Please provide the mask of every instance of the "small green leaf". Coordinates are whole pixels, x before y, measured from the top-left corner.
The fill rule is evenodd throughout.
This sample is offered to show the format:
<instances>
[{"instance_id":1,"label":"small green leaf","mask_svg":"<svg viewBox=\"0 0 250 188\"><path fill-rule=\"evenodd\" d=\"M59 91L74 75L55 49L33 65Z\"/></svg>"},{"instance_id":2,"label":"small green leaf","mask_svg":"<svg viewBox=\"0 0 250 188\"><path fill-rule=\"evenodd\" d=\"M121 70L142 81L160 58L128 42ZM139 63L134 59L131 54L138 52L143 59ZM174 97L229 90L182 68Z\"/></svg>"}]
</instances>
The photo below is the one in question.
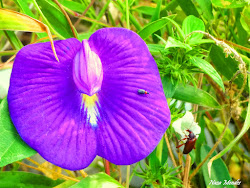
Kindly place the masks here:
<instances>
[{"instance_id":1,"label":"small green leaf","mask_svg":"<svg viewBox=\"0 0 250 188\"><path fill-rule=\"evenodd\" d=\"M175 80L174 83L170 80L172 79L167 76L165 76L162 78L162 82L164 93L167 99L168 98L172 98L174 94L177 87L177 83Z\"/></svg>"},{"instance_id":2,"label":"small green leaf","mask_svg":"<svg viewBox=\"0 0 250 188\"><path fill-rule=\"evenodd\" d=\"M190 61L191 61L191 63L202 70L207 74L222 88L223 92L225 91L224 85L222 80L220 76L210 63L209 63L206 61L200 58L196 57L192 57Z\"/></svg>"},{"instance_id":3,"label":"small green leaf","mask_svg":"<svg viewBox=\"0 0 250 188\"><path fill-rule=\"evenodd\" d=\"M63 182L63 180L53 180L44 176L36 174L25 172L13 172L7 171L5 172L0 172L0 187L4 188L13 187L19 188L23 187L28 188L50 188L55 186Z\"/></svg>"},{"instance_id":4,"label":"small green leaf","mask_svg":"<svg viewBox=\"0 0 250 188\"><path fill-rule=\"evenodd\" d=\"M199 17L199 14L195 6L191 0L177 0L179 4L179 5L187 16L189 15L193 15L197 17Z\"/></svg>"},{"instance_id":5,"label":"small green leaf","mask_svg":"<svg viewBox=\"0 0 250 188\"><path fill-rule=\"evenodd\" d=\"M155 10L155 8L147 6L139 6L134 9L131 10L135 11L148 15L152 16L154 14Z\"/></svg>"},{"instance_id":6,"label":"small green leaf","mask_svg":"<svg viewBox=\"0 0 250 188\"><path fill-rule=\"evenodd\" d=\"M169 36L167 41L166 44L165 48L170 48L175 47L184 48L188 50L192 50L192 47L191 46L180 41L170 36Z\"/></svg>"},{"instance_id":7,"label":"small green leaf","mask_svg":"<svg viewBox=\"0 0 250 188\"><path fill-rule=\"evenodd\" d=\"M247 3L241 0L212 0L212 4L217 7L224 8L237 8L245 6Z\"/></svg>"},{"instance_id":8,"label":"small green leaf","mask_svg":"<svg viewBox=\"0 0 250 188\"><path fill-rule=\"evenodd\" d=\"M211 178L209 178L208 171L208 165L207 167L208 160L203 164L202 169L203 174L206 185L207 188L214 188L223 187L230 188L234 188L234 185L222 185L226 182L224 181L232 181L228 170L225 164L222 159L217 159L219 160L214 161L211 168ZM202 161L207 155L211 149L209 146L205 145L204 144L201 148L201 154L200 152L201 158ZM212 182L217 182L219 185L212 184ZM216 155L215 151L210 158Z\"/></svg>"},{"instance_id":9,"label":"small green leaf","mask_svg":"<svg viewBox=\"0 0 250 188\"><path fill-rule=\"evenodd\" d=\"M9 115L7 99L6 98L1 102L0 107L0 167L4 166L11 163L31 156L37 153L36 152L26 144L23 141L18 134L11 120Z\"/></svg>"},{"instance_id":10,"label":"small green leaf","mask_svg":"<svg viewBox=\"0 0 250 188\"><path fill-rule=\"evenodd\" d=\"M119 184L116 180L104 173L99 173L92 175L85 178L78 183L71 186L69 187L72 188L123 188L123 186Z\"/></svg>"},{"instance_id":11,"label":"small green leaf","mask_svg":"<svg viewBox=\"0 0 250 188\"><path fill-rule=\"evenodd\" d=\"M174 16L169 16L171 17L164 17L160 19L150 23L146 25L143 29L138 32L138 34L142 39L146 39L148 37L153 33L165 26Z\"/></svg>"},{"instance_id":12,"label":"small green leaf","mask_svg":"<svg viewBox=\"0 0 250 188\"><path fill-rule=\"evenodd\" d=\"M86 6L82 3L77 2L69 0L59 0L60 3L64 6L74 11L76 11L80 13L83 13L86 8Z\"/></svg>"},{"instance_id":13,"label":"small green leaf","mask_svg":"<svg viewBox=\"0 0 250 188\"><path fill-rule=\"evenodd\" d=\"M191 32L200 30L201 31L205 31L205 26L202 20L192 15L191 15L184 19L182 26L182 29L185 35L186 36L191 33ZM187 40L190 44L197 41L197 40L201 40L203 38L203 34L199 33L195 33L191 35L190 35Z\"/></svg>"},{"instance_id":14,"label":"small green leaf","mask_svg":"<svg viewBox=\"0 0 250 188\"><path fill-rule=\"evenodd\" d=\"M250 6L248 6L244 7L244 8L241 15L240 21L242 25L242 26L245 30L246 31L247 31L249 35L250 33Z\"/></svg>"},{"instance_id":15,"label":"small green leaf","mask_svg":"<svg viewBox=\"0 0 250 188\"><path fill-rule=\"evenodd\" d=\"M207 20L212 20L214 18L213 14L212 10L213 12L211 0L196 0L198 4L199 4L203 14L204 14L205 18L207 18Z\"/></svg>"},{"instance_id":16,"label":"small green leaf","mask_svg":"<svg viewBox=\"0 0 250 188\"><path fill-rule=\"evenodd\" d=\"M186 86L181 85L177 85L177 87L173 96L173 98L184 101L203 106L214 108L221 108L219 104L214 97L213 97L208 93L202 90L189 85L184 85Z\"/></svg>"},{"instance_id":17,"label":"small green leaf","mask_svg":"<svg viewBox=\"0 0 250 188\"><path fill-rule=\"evenodd\" d=\"M165 49L163 45L157 44L147 44L147 46L149 50L152 55L160 55L161 54L161 50L162 51Z\"/></svg>"}]
</instances>

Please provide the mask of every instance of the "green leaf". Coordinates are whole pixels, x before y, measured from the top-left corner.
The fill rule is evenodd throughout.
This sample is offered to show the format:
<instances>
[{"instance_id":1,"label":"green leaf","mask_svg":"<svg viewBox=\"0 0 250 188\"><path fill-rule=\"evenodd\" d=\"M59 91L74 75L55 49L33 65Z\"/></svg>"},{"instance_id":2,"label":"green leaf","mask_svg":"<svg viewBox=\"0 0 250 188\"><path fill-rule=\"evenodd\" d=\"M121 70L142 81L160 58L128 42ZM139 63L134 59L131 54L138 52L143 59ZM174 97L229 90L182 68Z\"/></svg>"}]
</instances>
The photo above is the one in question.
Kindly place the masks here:
<instances>
[{"instance_id":1,"label":"green leaf","mask_svg":"<svg viewBox=\"0 0 250 188\"><path fill-rule=\"evenodd\" d=\"M11 10L3 9L0 8L0 30L17 30L21 31L40 32L47 32L46 26L43 23L28 16Z\"/></svg>"},{"instance_id":2,"label":"green leaf","mask_svg":"<svg viewBox=\"0 0 250 188\"><path fill-rule=\"evenodd\" d=\"M208 160L203 164L202 169L203 174L206 185L207 188L214 188L223 187L230 188L234 188L234 185L223 185L225 181L232 181L228 170L225 164L222 159L217 159L219 160L214 161L211 168L211 178L209 178L208 171L208 165L207 167ZM201 154L200 152L201 158L202 161L207 155L211 149L209 146L205 145L204 144L201 148ZM218 185L212 185L212 181L215 182L222 182ZM210 158L216 155L215 151Z\"/></svg>"},{"instance_id":3,"label":"green leaf","mask_svg":"<svg viewBox=\"0 0 250 188\"><path fill-rule=\"evenodd\" d=\"M170 20L170 19L174 17L175 16L171 16L169 17L164 17L156 21L150 23L146 25L143 29L138 32L138 34L142 39L146 39L148 37L153 33L165 26Z\"/></svg>"},{"instance_id":4,"label":"green leaf","mask_svg":"<svg viewBox=\"0 0 250 188\"><path fill-rule=\"evenodd\" d=\"M192 15L191 15L184 19L182 26L182 29L185 35L186 36L192 32L195 31L202 30L200 31L205 31L205 26L202 20ZM187 40L190 44L197 41L197 40L201 40L203 38L203 34L199 33L195 33L191 35L190 35Z\"/></svg>"},{"instance_id":5,"label":"green leaf","mask_svg":"<svg viewBox=\"0 0 250 188\"><path fill-rule=\"evenodd\" d=\"M184 85L186 86L181 85L177 85L173 98L187 102L194 103L192 104L197 104L203 106L214 108L221 108L219 104L214 97L213 97L208 93L203 90L199 89L189 85Z\"/></svg>"},{"instance_id":6,"label":"green leaf","mask_svg":"<svg viewBox=\"0 0 250 188\"><path fill-rule=\"evenodd\" d=\"M170 77L166 76L165 76L161 79L162 81L162 82L164 93L167 99L168 98L172 98L174 94L177 87L177 83L175 80L174 83L172 82Z\"/></svg>"},{"instance_id":7,"label":"green leaf","mask_svg":"<svg viewBox=\"0 0 250 188\"><path fill-rule=\"evenodd\" d=\"M147 6L139 6L134 9L131 10L135 11L148 15L152 16L154 14L155 10L155 8Z\"/></svg>"},{"instance_id":8,"label":"green leaf","mask_svg":"<svg viewBox=\"0 0 250 188\"><path fill-rule=\"evenodd\" d=\"M71 186L69 187L72 188L123 188L123 186L119 184L116 180L104 173L99 173L92 175L85 178L78 183Z\"/></svg>"},{"instance_id":9,"label":"green leaf","mask_svg":"<svg viewBox=\"0 0 250 188\"><path fill-rule=\"evenodd\" d=\"M23 12L25 14L33 18L35 18L35 16L32 12L29 7L28 0L15 0L16 4L19 5L19 6ZM38 37L39 38L43 38L47 36L47 34L45 33L36 33ZM47 41L49 41L48 39Z\"/></svg>"},{"instance_id":10,"label":"green leaf","mask_svg":"<svg viewBox=\"0 0 250 188\"><path fill-rule=\"evenodd\" d=\"M219 137L221 134L225 126L225 125L218 122L213 122L209 120L209 119L204 116L205 121L208 128L211 132L216 138L220 138ZM223 137L221 143L222 141L223 146L225 146L229 144L234 138L233 134L232 133L229 128L227 128L225 133Z\"/></svg>"},{"instance_id":11,"label":"green leaf","mask_svg":"<svg viewBox=\"0 0 250 188\"><path fill-rule=\"evenodd\" d=\"M224 85L222 80L220 76L210 63L209 63L206 61L200 58L196 57L192 57L190 60L192 64L201 69L202 70L212 78L223 90L224 93L225 90Z\"/></svg>"},{"instance_id":12,"label":"green leaf","mask_svg":"<svg viewBox=\"0 0 250 188\"><path fill-rule=\"evenodd\" d=\"M229 80L231 79L238 69L238 65L237 61L231 58L230 56L226 58L224 52L223 54L223 50L219 47L213 44L209 55L215 67L215 69ZM233 81L241 87L243 81L243 77L244 76L240 75Z\"/></svg>"},{"instance_id":13,"label":"green leaf","mask_svg":"<svg viewBox=\"0 0 250 188\"><path fill-rule=\"evenodd\" d=\"M203 14L204 14L205 18L207 18L208 21L213 20L211 19L215 19L214 18L212 10L212 5L211 0L196 0L199 5L201 9Z\"/></svg>"},{"instance_id":14,"label":"green leaf","mask_svg":"<svg viewBox=\"0 0 250 188\"><path fill-rule=\"evenodd\" d=\"M188 49L186 50L192 50L192 47L191 46L180 41L170 36L169 36L167 41L166 44L165 49L168 48L176 47Z\"/></svg>"},{"instance_id":15,"label":"green leaf","mask_svg":"<svg viewBox=\"0 0 250 188\"><path fill-rule=\"evenodd\" d=\"M18 134L14 126L11 121L9 114L7 99L6 98L1 102L0 107L0 167L4 166L11 163L31 156L37 153L35 151L28 146L28 145L24 143Z\"/></svg>"},{"instance_id":16,"label":"green leaf","mask_svg":"<svg viewBox=\"0 0 250 188\"><path fill-rule=\"evenodd\" d=\"M69 24L63 13L61 12L59 8L55 3L50 0L33 0L34 2L37 1L36 2L39 7L38 11L42 11L40 13L43 18L48 25L53 28L54 32L56 32L56 34L63 38L69 38L74 37Z\"/></svg>"},{"instance_id":17,"label":"green leaf","mask_svg":"<svg viewBox=\"0 0 250 188\"><path fill-rule=\"evenodd\" d=\"M241 0L212 0L212 4L215 6L222 8L237 8L245 6L247 3Z\"/></svg>"},{"instance_id":18,"label":"green leaf","mask_svg":"<svg viewBox=\"0 0 250 188\"><path fill-rule=\"evenodd\" d=\"M13 49L20 50L23 46L22 42L20 41L14 32L15 31L6 31L8 30L4 31L5 36L7 37Z\"/></svg>"},{"instance_id":19,"label":"green leaf","mask_svg":"<svg viewBox=\"0 0 250 188\"><path fill-rule=\"evenodd\" d=\"M63 180L53 180L44 176L36 174L25 172L13 172L8 171L4 172L0 172L0 186L1 188L5 188L14 187L19 188L23 187L28 188L50 188L55 186L63 182Z\"/></svg>"},{"instance_id":20,"label":"green leaf","mask_svg":"<svg viewBox=\"0 0 250 188\"><path fill-rule=\"evenodd\" d=\"M147 46L149 50L152 55L160 55L161 54L161 50L162 51L165 49L163 45L157 44L147 44Z\"/></svg>"},{"instance_id":21,"label":"green leaf","mask_svg":"<svg viewBox=\"0 0 250 188\"><path fill-rule=\"evenodd\" d=\"M248 33L249 36L250 32L250 6L247 6L243 9L240 20L242 26Z\"/></svg>"},{"instance_id":22,"label":"green leaf","mask_svg":"<svg viewBox=\"0 0 250 188\"><path fill-rule=\"evenodd\" d=\"M59 0L60 3L64 6L74 11L76 11L80 13L83 13L86 8L86 7L83 3L79 3L74 1L66 0Z\"/></svg>"},{"instance_id":23,"label":"green leaf","mask_svg":"<svg viewBox=\"0 0 250 188\"><path fill-rule=\"evenodd\" d=\"M193 15L197 17L199 17L199 14L195 6L192 2L191 0L177 0L179 4L179 5L188 17L188 15Z\"/></svg>"}]
</instances>

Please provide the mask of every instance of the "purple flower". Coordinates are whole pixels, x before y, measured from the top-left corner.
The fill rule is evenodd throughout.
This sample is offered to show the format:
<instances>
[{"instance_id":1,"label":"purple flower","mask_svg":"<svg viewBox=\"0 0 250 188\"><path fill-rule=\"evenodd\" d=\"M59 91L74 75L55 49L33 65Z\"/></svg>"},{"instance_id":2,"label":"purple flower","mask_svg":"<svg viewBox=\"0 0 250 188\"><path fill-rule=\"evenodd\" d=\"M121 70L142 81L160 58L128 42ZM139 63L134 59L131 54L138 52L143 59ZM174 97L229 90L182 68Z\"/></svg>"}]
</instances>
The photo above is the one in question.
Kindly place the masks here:
<instances>
[{"instance_id":1,"label":"purple flower","mask_svg":"<svg viewBox=\"0 0 250 188\"><path fill-rule=\"evenodd\" d=\"M126 165L134 163L146 157L157 145L170 123L170 114L166 99L163 92L160 76L155 62L143 40L135 33L129 30L120 28L110 28L97 30L88 40L81 42L73 38L54 42L59 61L57 62L51 49L50 43L43 43L28 45L21 49L16 56L11 77L8 99L10 115L17 130L24 141L48 161L66 169L75 170L82 169L90 164L97 154L117 165ZM150 92L143 95L143 90Z\"/></svg>"}]
</instances>

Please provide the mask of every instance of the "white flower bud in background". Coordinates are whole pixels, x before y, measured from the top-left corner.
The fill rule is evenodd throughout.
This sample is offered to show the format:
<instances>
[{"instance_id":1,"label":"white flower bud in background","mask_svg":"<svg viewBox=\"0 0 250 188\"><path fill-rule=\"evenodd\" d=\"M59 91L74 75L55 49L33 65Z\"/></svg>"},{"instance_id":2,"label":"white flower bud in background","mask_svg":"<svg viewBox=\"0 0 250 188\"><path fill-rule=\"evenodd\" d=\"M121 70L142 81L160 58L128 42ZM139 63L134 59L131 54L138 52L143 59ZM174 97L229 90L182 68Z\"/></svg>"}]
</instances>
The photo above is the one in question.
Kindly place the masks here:
<instances>
[{"instance_id":1,"label":"white flower bud in background","mask_svg":"<svg viewBox=\"0 0 250 188\"><path fill-rule=\"evenodd\" d=\"M173 123L172 126L177 133L181 135L181 139L185 138L187 134L188 136L189 134L187 130L188 130L192 131L196 136L197 139L199 134L200 134L201 130L200 126L194 120L194 118L191 112L187 111L185 115L181 118L180 118Z\"/></svg>"}]
</instances>

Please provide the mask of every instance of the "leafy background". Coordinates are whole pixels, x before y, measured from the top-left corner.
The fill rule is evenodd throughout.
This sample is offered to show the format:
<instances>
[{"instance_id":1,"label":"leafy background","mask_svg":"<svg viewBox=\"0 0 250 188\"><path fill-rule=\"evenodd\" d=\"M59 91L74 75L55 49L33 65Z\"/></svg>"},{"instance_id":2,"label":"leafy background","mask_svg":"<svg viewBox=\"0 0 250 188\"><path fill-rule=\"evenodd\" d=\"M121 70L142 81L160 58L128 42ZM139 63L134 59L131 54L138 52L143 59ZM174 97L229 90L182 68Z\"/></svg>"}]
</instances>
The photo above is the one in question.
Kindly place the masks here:
<instances>
[{"instance_id":1,"label":"leafy background","mask_svg":"<svg viewBox=\"0 0 250 188\"><path fill-rule=\"evenodd\" d=\"M250 187L250 182L250 147L249 132L250 120L248 103L249 99L249 88L247 80L250 51L249 44L250 28L250 8L248 0L116 0L0 0L0 19L0 95L1 99L0 114L0 187L111 187L200 187L222 187L210 184L211 180L218 181L233 181L240 180L240 187ZM192 110L196 119L202 130L196 143L196 148L187 155L182 155L182 148L176 149L180 136L170 127L155 150L145 159L130 166L117 166L97 157L89 167L80 171L69 171L55 166L44 160L23 142L17 133L9 117L8 106L6 98L9 76L15 55L25 44L76 37L80 40L87 39L96 30L104 27L125 27L138 33L148 46L157 63L161 76L165 94L171 110L172 123L181 117L188 110ZM224 187L234 187L234 185L225 185Z\"/></svg>"}]
</instances>

